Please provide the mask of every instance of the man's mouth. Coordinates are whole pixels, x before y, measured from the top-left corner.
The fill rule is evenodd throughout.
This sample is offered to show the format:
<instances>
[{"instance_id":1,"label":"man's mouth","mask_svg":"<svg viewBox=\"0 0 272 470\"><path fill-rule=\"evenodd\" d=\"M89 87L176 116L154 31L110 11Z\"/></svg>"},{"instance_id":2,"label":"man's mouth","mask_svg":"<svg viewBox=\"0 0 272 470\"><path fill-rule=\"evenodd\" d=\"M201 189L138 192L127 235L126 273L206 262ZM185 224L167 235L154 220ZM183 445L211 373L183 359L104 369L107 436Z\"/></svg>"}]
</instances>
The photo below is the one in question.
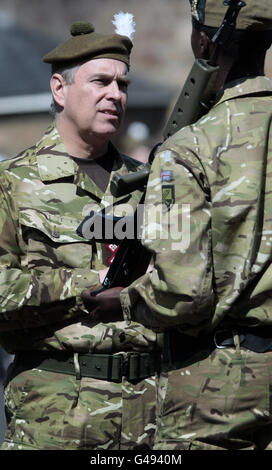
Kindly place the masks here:
<instances>
[{"instance_id":1,"label":"man's mouth","mask_svg":"<svg viewBox=\"0 0 272 470\"><path fill-rule=\"evenodd\" d=\"M115 110L102 110L101 112L104 114L115 117L119 117L120 114Z\"/></svg>"}]
</instances>

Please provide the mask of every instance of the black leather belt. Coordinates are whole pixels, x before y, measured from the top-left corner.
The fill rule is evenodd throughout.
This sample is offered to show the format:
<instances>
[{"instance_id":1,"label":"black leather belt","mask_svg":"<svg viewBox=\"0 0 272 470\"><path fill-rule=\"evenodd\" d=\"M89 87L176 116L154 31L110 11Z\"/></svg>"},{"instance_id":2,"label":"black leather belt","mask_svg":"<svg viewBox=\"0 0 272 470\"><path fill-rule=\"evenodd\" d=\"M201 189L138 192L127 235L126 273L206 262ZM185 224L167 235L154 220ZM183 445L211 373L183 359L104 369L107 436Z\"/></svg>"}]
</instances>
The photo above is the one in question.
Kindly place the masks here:
<instances>
[{"instance_id":1,"label":"black leather belt","mask_svg":"<svg viewBox=\"0 0 272 470\"><path fill-rule=\"evenodd\" d=\"M116 382L121 382L123 377L130 381L136 381L150 376L160 369L161 365L161 355L159 352L145 353L137 353L103 354L78 354L58 352L30 351L23 351L15 354L15 359L12 365L11 374L13 377L24 370L36 368L48 371L76 375L79 371L81 377L87 377Z\"/></svg>"},{"instance_id":2,"label":"black leather belt","mask_svg":"<svg viewBox=\"0 0 272 470\"><path fill-rule=\"evenodd\" d=\"M192 337L179 332L178 330L169 330L165 336L164 347L164 358L165 362L177 362L190 360L202 352L208 354L217 348L220 349L231 347L235 347L235 337L238 339L240 347L248 349L255 352L262 353L272 351L272 328L258 328L228 327L226 328L218 329L210 334L197 337Z\"/></svg>"},{"instance_id":3,"label":"black leather belt","mask_svg":"<svg viewBox=\"0 0 272 470\"><path fill-rule=\"evenodd\" d=\"M235 333L239 342L239 346L253 351L261 353L272 351L272 332L269 328L267 329L260 328L246 329L236 328L238 329L225 329L219 330L214 333L214 339L215 347L221 349L229 347L235 347Z\"/></svg>"}]
</instances>

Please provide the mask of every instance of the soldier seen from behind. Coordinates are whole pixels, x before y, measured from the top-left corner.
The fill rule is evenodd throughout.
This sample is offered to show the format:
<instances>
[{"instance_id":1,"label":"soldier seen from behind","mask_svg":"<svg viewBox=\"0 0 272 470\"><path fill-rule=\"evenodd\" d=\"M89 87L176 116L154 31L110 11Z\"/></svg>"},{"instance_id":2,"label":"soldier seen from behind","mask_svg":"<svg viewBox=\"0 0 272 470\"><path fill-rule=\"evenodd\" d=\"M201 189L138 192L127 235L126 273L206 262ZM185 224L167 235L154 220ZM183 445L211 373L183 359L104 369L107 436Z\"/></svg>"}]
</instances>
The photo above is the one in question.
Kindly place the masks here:
<instances>
[{"instance_id":1,"label":"soldier seen from behind","mask_svg":"<svg viewBox=\"0 0 272 470\"><path fill-rule=\"evenodd\" d=\"M158 450L186 449L191 450L249 450L272 449L271 385L272 349L272 299L271 295L272 227L272 150L271 146L272 98L272 82L264 73L265 56L272 43L272 0L238 2L233 0L191 0L192 22L192 48L196 58L212 60L215 51L214 36L229 6L240 7L236 30L226 45L219 49L216 59L219 68L212 101L207 104L206 114L193 124L184 128L165 141L154 158L148 182L146 197L146 224L142 243L154 254L154 269L121 291L121 303L128 326L134 320L161 334L164 339L163 366L157 378L158 406L158 418L154 448ZM92 301L96 306L96 313L104 310L103 295ZM161 216L160 222L149 224L155 211Z\"/></svg>"}]
</instances>

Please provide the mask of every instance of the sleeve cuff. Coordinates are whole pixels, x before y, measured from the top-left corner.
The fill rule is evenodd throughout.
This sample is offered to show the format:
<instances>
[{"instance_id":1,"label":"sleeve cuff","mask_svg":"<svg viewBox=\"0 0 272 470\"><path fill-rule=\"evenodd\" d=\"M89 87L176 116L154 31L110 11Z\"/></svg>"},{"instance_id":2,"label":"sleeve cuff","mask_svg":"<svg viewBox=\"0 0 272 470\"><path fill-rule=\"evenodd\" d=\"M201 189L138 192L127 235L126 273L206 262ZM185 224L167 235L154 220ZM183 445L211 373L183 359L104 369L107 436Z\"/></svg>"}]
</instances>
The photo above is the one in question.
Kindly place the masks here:
<instances>
[{"instance_id":1,"label":"sleeve cuff","mask_svg":"<svg viewBox=\"0 0 272 470\"><path fill-rule=\"evenodd\" d=\"M100 274L96 271L88 270L83 270L77 269L79 270L75 270L72 277L71 286L72 295L76 295L74 296L80 295L83 290L97 285L100 284L99 275Z\"/></svg>"},{"instance_id":2,"label":"sleeve cuff","mask_svg":"<svg viewBox=\"0 0 272 470\"><path fill-rule=\"evenodd\" d=\"M100 284L99 274L97 271L87 270L75 270L77 271L73 274L71 288L72 293L75 297L75 309L81 311L86 315L90 315L88 311L85 307L83 302L81 298L81 294L83 290L93 287Z\"/></svg>"}]
</instances>

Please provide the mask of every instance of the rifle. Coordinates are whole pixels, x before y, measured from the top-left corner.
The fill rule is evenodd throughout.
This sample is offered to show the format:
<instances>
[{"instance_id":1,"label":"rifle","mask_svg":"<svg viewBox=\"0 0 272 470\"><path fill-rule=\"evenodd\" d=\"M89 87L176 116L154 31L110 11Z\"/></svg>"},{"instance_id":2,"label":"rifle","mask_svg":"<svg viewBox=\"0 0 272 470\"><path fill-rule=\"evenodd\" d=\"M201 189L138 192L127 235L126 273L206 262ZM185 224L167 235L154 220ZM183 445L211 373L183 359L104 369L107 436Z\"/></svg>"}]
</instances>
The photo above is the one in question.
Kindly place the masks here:
<instances>
[{"instance_id":1,"label":"rifle","mask_svg":"<svg viewBox=\"0 0 272 470\"><path fill-rule=\"evenodd\" d=\"M211 59L207 60L201 59L196 59L171 114L163 131L163 139L165 140L171 136L180 129L195 122L201 117L208 112L212 104L213 91L219 68L217 64L217 60L221 47L229 41L234 30L235 30L237 17L242 7L246 5L245 1L237 0L225 0L224 3L228 8L221 25L212 38L212 42L216 45L214 53ZM92 293L95 295L103 290L116 286L121 286L125 287L145 273L151 258L151 254L141 243L140 239L136 238L132 240L123 239L121 243L100 289ZM113 178L111 184L111 192L115 197L119 197L128 194L137 189L144 189L147 183L152 162L155 156L156 151L162 143L158 143L151 152L148 162L142 170L128 175L120 175L116 173ZM144 200L144 192L141 200Z\"/></svg>"},{"instance_id":2,"label":"rifle","mask_svg":"<svg viewBox=\"0 0 272 470\"><path fill-rule=\"evenodd\" d=\"M237 17L241 8L247 4L243 1L239 0L226 0L222 3L228 7L222 23L212 39L212 41L216 46L215 51L211 59L207 60L201 59L195 59L194 63L186 81L163 131L163 141L170 137L180 129L195 122L201 117L208 112L212 104L213 90L219 69L216 64L219 53L222 46L228 43L235 29ZM151 166L155 153L161 144L160 142L152 150L149 157L149 161L142 170L129 175L120 175L116 173L113 178L111 184L111 191L114 196L118 197L129 193L137 189L144 187L147 183Z\"/></svg>"},{"instance_id":3,"label":"rifle","mask_svg":"<svg viewBox=\"0 0 272 470\"><path fill-rule=\"evenodd\" d=\"M110 242L119 245L112 262L100 288L92 293L93 296L106 289L116 286L126 287L139 277L146 272L151 258L151 254L141 243L141 227L138 221L142 219L142 214L138 215L139 210L143 208L143 201L146 194L143 192L141 199L136 210L132 216L119 217L106 215L105 212L96 212L92 211L81 223L77 229L77 233L84 238L89 240L93 239L97 242ZM120 232L119 237L115 237L115 228L120 221L123 227L129 227L129 236L124 237L120 244Z\"/></svg>"}]
</instances>

